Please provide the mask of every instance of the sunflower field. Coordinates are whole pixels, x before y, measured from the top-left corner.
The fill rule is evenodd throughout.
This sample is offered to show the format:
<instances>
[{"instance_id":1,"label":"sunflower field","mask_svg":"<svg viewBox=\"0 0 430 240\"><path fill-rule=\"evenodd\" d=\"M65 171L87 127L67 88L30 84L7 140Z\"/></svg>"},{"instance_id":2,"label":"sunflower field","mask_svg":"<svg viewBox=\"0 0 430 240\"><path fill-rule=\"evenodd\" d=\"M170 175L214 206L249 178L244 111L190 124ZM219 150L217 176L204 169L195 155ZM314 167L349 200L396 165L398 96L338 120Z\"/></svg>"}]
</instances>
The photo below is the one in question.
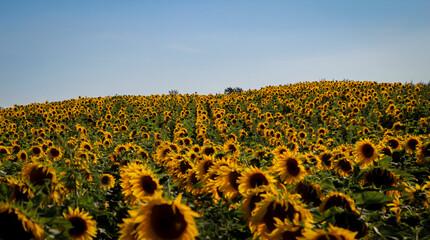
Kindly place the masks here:
<instances>
[{"instance_id":1,"label":"sunflower field","mask_svg":"<svg viewBox=\"0 0 430 240\"><path fill-rule=\"evenodd\" d=\"M430 239L430 84L360 82L356 81L319 81L267 87L256 90L213 95L179 94L141 96L117 96L73 99L56 102L37 103L0 110L0 239L299 239Z\"/></svg>"}]
</instances>

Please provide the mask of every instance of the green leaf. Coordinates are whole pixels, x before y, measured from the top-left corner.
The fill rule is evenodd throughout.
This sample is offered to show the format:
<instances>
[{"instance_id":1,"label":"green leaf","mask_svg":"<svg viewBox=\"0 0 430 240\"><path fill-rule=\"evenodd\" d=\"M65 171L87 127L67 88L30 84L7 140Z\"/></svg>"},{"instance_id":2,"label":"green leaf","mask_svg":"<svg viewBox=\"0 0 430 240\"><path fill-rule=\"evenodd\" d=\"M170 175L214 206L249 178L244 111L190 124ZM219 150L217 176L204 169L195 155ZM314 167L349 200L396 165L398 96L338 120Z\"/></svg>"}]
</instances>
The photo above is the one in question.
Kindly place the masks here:
<instances>
[{"instance_id":1,"label":"green leaf","mask_svg":"<svg viewBox=\"0 0 430 240\"><path fill-rule=\"evenodd\" d=\"M373 205L377 204L382 205L392 202L392 198L379 191L366 191L354 195L354 198L356 202L356 205Z\"/></svg>"},{"instance_id":2,"label":"green leaf","mask_svg":"<svg viewBox=\"0 0 430 240\"><path fill-rule=\"evenodd\" d=\"M388 168L391 164L392 158L391 156L386 156L388 155L384 156L379 162L378 160L378 163L380 166Z\"/></svg>"},{"instance_id":3,"label":"green leaf","mask_svg":"<svg viewBox=\"0 0 430 240\"><path fill-rule=\"evenodd\" d=\"M202 181L197 182L195 185L194 185L192 189L199 189L204 187Z\"/></svg>"},{"instance_id":4,"label":"green leaf","mask_svg":"<svg viewBox=\"0 0 430 240\"><path fill-rule=\"evenodd\" d=\"M329 189L336 190L336 188L333 183L333 180L330 178L326 178L322 180L320 184L321 188L324 189Z\"/></svg>"}]
</instances>

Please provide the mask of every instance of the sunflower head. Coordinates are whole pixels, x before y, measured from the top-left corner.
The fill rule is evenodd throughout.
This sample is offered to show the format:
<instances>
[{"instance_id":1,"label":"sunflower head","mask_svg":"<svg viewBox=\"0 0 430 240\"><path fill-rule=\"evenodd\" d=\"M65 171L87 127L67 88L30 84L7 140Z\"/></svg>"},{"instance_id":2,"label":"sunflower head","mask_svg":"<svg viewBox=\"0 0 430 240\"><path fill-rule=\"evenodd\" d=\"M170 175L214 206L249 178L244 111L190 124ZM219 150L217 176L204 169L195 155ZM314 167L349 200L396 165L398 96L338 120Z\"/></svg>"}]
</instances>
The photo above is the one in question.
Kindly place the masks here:
<instances>
[{"instance_id":1,"label":"sunflower head","mask_svg":"<svg viewBox=\"0 0 430 240\"><path fill-rule=\"evenodd\" d=\"M13 190L10 200L12 202L25 202L29 201L30 198L34 197L34 194L31 189L25 182L20 179L10 178L6 179L9 185Z\"/></svg>"},{"instance_id":2,"label":"sunflower head","mask_svg":"<svg viewBox=\"0 0 430 240\"><path fill-rule=\"evenodd\" d=\"M185 189L193 195L197 195L203 193L204 189L199 187L197 187L197 185L199 182L197 171L196 167L192 167L194 168L189 169L186 178L185 182L184 180Z\"/></svg>"},{"instance_id":3,"label":"sunflower head","mask_svg":"<svg viewBox=\"0 0 430 240\"><path fill-rule=\"evenodd\" d=\"M37 157L41 157L43 154L42 148L39 146L34 146L30 148L30 152L33 156L37 158Z\"/></svg>"},{"instance_id":4,"label":"sunflower head","mask_svg":"<svg viewBox=\"0 0 430 240\"><path fill-rule=\"evenodd\" d=\"M54 187L54 184L57 182L56 173L51 167L43 165L43 164L36 162L32 162L28 163L23 166L22 175L24 179L25 180L29 181L33 186L38 186L42 187L45 186L45 182L48 181L50 182L49 187L50 185L50 190L52 191ZM44 189L44 193L48 193L47 189Z\"/></svg>"},{"instance_id":5,"label":"sunflower head","mask_svg":"<svg viewBox=\"0 0 430 240\"><path fill-rule=\"evenodd\" d=\"M333 168L333 158L332 160L333 155L330 150L329 152L328 150L323 152L319 154L319 156L324 167L325 168L329 170Z\"/></svg>"},{"instance_id":6,"label":"sunflower head","mask_svg":"<svg viewBox=\"0 0 430 240\"><path fill-rule=\"evenodd\" d=\"M200 180L204 178L207 173L208 173L210 168L214 166L215 162L215 159L213 155L211 156L203 155L203 159L198 163L197 168L197 176Z\"/></svg>"},{"instance_id":7,"label":"sunflower head","mask_svg":"<svg viewBox=\"0 0 430 240\"><path fill-rule=\"evenodd\" d=\"M107 190L113 188L115 184L115 178L110 174L102 174L101 178L100 179L101 187L105 190Z\"/></svg>"},{"instance_id":8,"label":"sunflower head","mask_svg":"<svg viewBox=\"0 0 430 240\"><path fill-rule=\"evenodd\" d=\"M274 218L275 222L275 228L271 233L267 234L267 239L293 239L293 240L303 236L302 233L303 232L305 228L311 228L311 224L307 222L301 223L298 222L298 218L295 218L294 221L290 221L286 219L283 221L277 218Z\"/></svg>"},{"instance_id":9,"label":"sunflower head","mask_svg":"<svg viewBox=\"0 0 430 240\"><path fill-rule=\"evenodd\" d=\"M240 150L236 143L235 142L230 140L231 141L227 141L224 145L224 152L232 155L237 156L240 154Z\"/></svg>"},{"instance_id":10,"label":"sunflower head","mask_svg":"<svg viewBox=\"0 0 430 240\"><path fill-rule=\"evenodd\" d=\"M215 154L216 153L216 149L212 146L208 145L203 147L202 146L201 153L203 155L210 156Z\"/></svg>"},{"instance_id":11,"label":"sunflower head","mask_svg":"<svg viewBox=\"0 0 430 240\"><path fill-rule=\"evenodd\" d=\"M263 198L260 203L258 203L254 211L250 224L250 230L254 233L254 237L260 236L263 238L271 234L276 227L276 219L283 221L287 220L291 222L303 222L312 221L312 215L308 209L306 209L304 204L300 202L297 195L289 195L284 193L282 194L267 194L263 195Z\"/></svg>"},{"instance_id":12,"label":"sunflower head","mask_svg":"<svg viewBox=\"0 0 430 240\"><path fill-rule=\"evenodd\" d=\"M330 225L326 230L320 229L310 230L312 229L306 229L302 232L303 236L302 237L298 237L295 239L300 240L355 240L356 233L349 230L338 227L337 227Z\"/></svg>"},{"instance_id":13,"label":"sunflower head","mask_svg":"<svg viewBox=\"0 0 430 240\"><path fill-rule=\"evenodd\" d=\"M27 161L28 159L28 155L26 151L22 150L20 150L17 155L18 155L18 159L21 161Z\"/></svg>"},{"instance_id":14,"label":"sunflower head","mask_svg":"<svg viewBox=\"0 0 430 240\"><path fill-rule=\"evenodd\" d=\"M157 194L152 197L148 197L145 201L148 204L141 205L137 211L135 219L139 219L136 229L138 236L142 239L152 239L156 240L167 239L179 239L183 240L188 239L192 239L199 234L198 233L194 219L198 214L193 211L187 206L181 203L181 194L173 201L168 201L162 198L161 194Z\"/></svg>"},{"instance_id":15,"label":"sunflower head","mask_svg":"<svg viewBox=\"0 0 430 240\"><path fill-rule=\"evenodd\" d=\"M323 200L319 208L320 212L322 213L331 208L332 207L341 207L350 212L354 213L359 214L358 210L355 207L354 200L342 193L337 192L333 192L329 194L323 199Z\"/></svg>"},{"instance_id":16,"label":"sunflower head","mask_svg":"<svg viewBox=\"0 0 430 240\"><path fill-rule=\"evenodd\" d=\"M343 229L348 229L348 230L357 234L355 238L360 239L368 235L368 228L366 224L361 220L360 220L358 215L347 212L341 212L343 213L339 213L334 216L335 220L335 225Z\"/></svg>"},{"instance_id":17,"label":"sunflower head","mask_svg":"<svg viewBox=\"0 0 430 240\"><path fill-rule=\"evenodd\" d=\"M295 187L294 189L301 197L303 202L308 203L312 203L313 206L318 206L321 204L321 200L323 195L320 186L311 182L305 181L301 180L303 181L298 182Z\"/></svg>"},{"instance_id":18,"label":"sunflower head","mask_svg":"<svg viewBox=\"0 0 430 240\"><path fill-rule=\"evenodd\" d=\"M8 204L4 203L0 203L0 219L1 223L0 228L0 239L34 239L38 240L40 239L44 239L44 231L37 223L33 221L16 208Z\"/></svg>"},{"instance_id":19,"label":"sunflower head","mask_svg":"<svg viewBox=\"0 0 430 240\"><path fill-rule=\"evenodd\" d=\"M307 174L306 170L302 164L302 162L298 156L292 152L288 150L276 158L275 159L276 162L273 165L273 169L276 173L280 175L280 179L285 183L289 184L295 182L293 181L298 181L304 178Z\"/></svg>"},{"instance_id":20,"label":"sunflower head","mask_svg":"<svg viewBox=\"0 0 430 240\"><path fill-rule=\"evenodd\" d=\"M76 208L74 211L70 206L67 213L63 213L63 216L68 220L72 227L68 231L68 236L72 239L80 240L83 239L87 240L91 240L96 237L97 234L96 221L92 219L88 212L86 212L82 209Z\"/></svg>"},{"instance_id":21,"label":"sunflower head","mask_svg":"<svg viewBox=\"0 0 430 240\"><path fill-rule=\"evenodd\" d=\"M263 186L267 187L266 186L270 188L274 186L275 180L269 173L258 168L252 166L248 168L247 168L242 172L242 176L240 176L238 181L239 185L238 189L241 194L244 195L249 189L253 189L258 188Z\"/></svg>"},{"instance_id":22,"label":"sunflower head","mask_svg":"<svg viewBox=\"0 0 430 240\"><path fill-rule=\"evenodd\" d=\"M160 185L158 180L152 172L148 167L144 167L139 171L133 171L129 176L130 178L131 190L134 196L139 200L143 200L144 197L153 195L163 187Z\"/></svg>"},{"instance_id":23,"label":"sunflower head","mask_svg":"<svg viewBox=\"0 0 430 240\"><path fill-rule=\"evenodd\" d=\"M373 164L373 162L378 156L376 147L373 144L369 139L362 139L356 143L356 155L361 166L365 168L366 168Z\"/></svg>"},{"instance_id":24,"label":"sunflower head","mask_svg":"<svg viewBox=\"0 0 430 240\"><path fill-rule=\"evenodd\" d=\"M248 191L247 192L244 196L244 199L242 203L241 209L243 213L243 217L246 221L250 221L252 216L252 214L257 204L263 199L263 195L269 192L267 188L260 188L258 189L252 189Z\"/></svg>"},{"instance_id":25,"label":"sunflower head","mask_svg":"<svg viewBox=\"0 0 430 240\"><path fill-rule=\"evenodd\" d=\"M378 145L378 151L384 156L389 156L391 157L393 152L392 148L388 145L381 142Z\"/></svg>"},{"instance_id":26,"label":"sunflower head","mask_svg":"<svg viewBox=\"0 0 430 240\"><path fill-rule=\"evenodd\" d=\"M11 154L10 153L9 148L5 146L1 146L0 144L0 156L5 155Z\"/></svg>"},{"instance_id":27,"label":"sunflower head","mask_svg":"<svg viewBox=\"0 0 430 240\"><path fill-rule=\"evenodd\" d=\"M219 175L216 179L216 185L223 194L226 199L231 200L236 197L240 195L239 190L239 185L238 180L241 175L241 169L238 168L237 164L229 162L228 165L224 166L220 166L218 169L218 175Z\"/></svg>"},{"instance_id":28,"label":"sunflower head","mask_svg":"<svg viewBox=\"0 0 430 240\"><path fill-rule=\"evenodd\" d=\"M335 170L340 176L344 176L344 177L348 176L352 173L354 165L354 163L347 157L341 157L343 158L336 159L334 164Z\"/></svg>"},{"instance_id":29,"label":"sunflower head","mask_svg":"<svg viewBox=\"0 0 430 240\"><path fill-rule=\"evenodd\" d=\"M48 157L49 158L55 161L61 158L62 157L62 153L61 149L57 148L53 146L51 147L49 147L46 151L46 153Z\"/></svg>"},{"instance_id":30,"label":"sunflower head","mask_svg":"<svg viewBox=\"0 0 430 240\"><path fill-rule=\"evenodd\" d=\"M392 172L386 169L379 167L374 167L376 168L372 168L365 173L362 178L361 183L363 185L373 185L378 188L382 186L388 187L395 186L398 182L399 181L398 176L397 176Z\"/></svg>"},{"instance_id":31,"label":"sunflower head","mask_svg":"<svg viewBox=\"0 0 430 240\"><path fill-rule=\"evenodd\" d=\"M138 213L138 209L133 209L128 211L128 212L130 216L129 218L122 218L123 222L117 225L120 229L119 231L120 237L119 235L119 240L137 240L138 238L138 234L136 231L136 229L139 224L135 219Z\"/></svg>"},{"instance_id":32,"label":"sunflower head","mask_svg":"<svg viewBox=\"0 0 430 240\"><path fill-rule=\"evenodd\" d=\"M418 146L418 151L416 152L417 162L419 164L424 164L429 162L430 160L430 142L425 142L427 143L420 143Z\"/></svg>"},{"instance_id":33,"label":"sunflower head","mask_svg":"<svg viewBox=\"0 0 430 240\"><path fill-rule=\"evenodd\" d=\"M420 142L418 138L414 136L410 136L406 138L406 139L403 143L404 147L408 153L412 154L416 149Z\"/></svg>"}]
</instances>

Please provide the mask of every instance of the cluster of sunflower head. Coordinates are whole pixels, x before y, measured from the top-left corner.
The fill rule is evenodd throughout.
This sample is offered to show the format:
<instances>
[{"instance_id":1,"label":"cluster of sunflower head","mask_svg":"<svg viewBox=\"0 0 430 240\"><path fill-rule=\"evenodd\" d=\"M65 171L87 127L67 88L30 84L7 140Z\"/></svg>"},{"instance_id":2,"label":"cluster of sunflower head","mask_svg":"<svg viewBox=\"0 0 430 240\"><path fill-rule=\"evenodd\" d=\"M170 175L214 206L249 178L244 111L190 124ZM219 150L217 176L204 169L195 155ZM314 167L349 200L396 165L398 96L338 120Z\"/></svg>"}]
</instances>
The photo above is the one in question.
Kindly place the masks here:
<instances>
[{"instance_id":1,"label":"cluster of sunflower head","mask_svg":"<svg viewBox=\"0 0 430 240\"><path fill-rule=\"evenodd\" d=\"M69 237L77 239L90 239L101 233L105 237L118 236L123 239L191 239L198 235L197 226L193 218L206 214L202 209L225 203L231 211L241 213L243 223L254 237L264 239L349 239L371 236L378 218L373 219L362 213L371 210L363 192L382 193L385 206L378 208L379 214L393 216L399 225L414 214L420 214L428 208L430 192L427 178L430 174L424 167L430 162L430 111L428 111L430 91L428 85L345 81L321 81L269 87L226 95L180 95L122 96L74 99L60 102L18 106L0 110L0 169L1 185L6 187L1 198L1 219L11 219L10 224L21 223L19 233L36 239L57 232L65 232ZM61 217L68 227L48 226L46 219ZM182 195L192 204L193 210L181 203ZM25 205L36 206L36 212L26 211ZM55 208L57 216L52 214L47 208ZM0 238L8 239L10 235L3 235L0 230ZM205 196L210 196L211 203L204 202Z\"/></svg>"},{"instance_id":2,"label":"cluster of sunflower head","mask_svg":"<svg viewBox=\"0 0 430 240\"><path fill-rule=\"evenodd\" d=\"M330 150L325 149L318 152L305 154L292 150L287 146L278 146L270 153L274 156L270 166L259 167L240 161L238 157L241 148L240 144L234 138L230 138L222 145L217 145L207 140L203 146L187 144L183 146L167 141L160 141L153 157L156 164L165 168L171 178L186 192L195 196L210 194L214 202L222 201L230 205L231 211L241 211L244 220L255 237L263 239L282 239L286 236L296 239L313 239L312 236L336 236L336 239L348 239L361 238L368 235L368 227L360 218L360 214L356 207L352 198L343 193L336 191L326 192L325 196L319 184L311 181L321 172L330 172L341 179L350 177L355 169L361 177L357 183L364 187L369 186L390 188L402 183L399 177L388 169L379 165L379 160L399 150L393 150L384 143L396 139L400 146L414 145L413 150L417 157L422 155L429 146L421 143L414 137L409 136L402 141L391 137L383 140L381 144L374 144L370 139L363 139L357 142L355 146L343 145ZM136 171L141 174L139 182L145 178L145 184L131 184L131 177L122 177L129 187L123 187L125 196L135 196L127 200L133 202L141 195L146 195L159 189L158 182L148 170L140 169L136 165L123 171ZM327 224L315 223L309 207L318 209L322 215L332 207L340 208L345 211L334 216L335 226ZM402 193L385 190L388 196ZM264 154L255 150L252 154L258 156ZM421 145L427 147L420 150ZM149 189L145 191L143 186Z\"/></svg>"}]
</instances>

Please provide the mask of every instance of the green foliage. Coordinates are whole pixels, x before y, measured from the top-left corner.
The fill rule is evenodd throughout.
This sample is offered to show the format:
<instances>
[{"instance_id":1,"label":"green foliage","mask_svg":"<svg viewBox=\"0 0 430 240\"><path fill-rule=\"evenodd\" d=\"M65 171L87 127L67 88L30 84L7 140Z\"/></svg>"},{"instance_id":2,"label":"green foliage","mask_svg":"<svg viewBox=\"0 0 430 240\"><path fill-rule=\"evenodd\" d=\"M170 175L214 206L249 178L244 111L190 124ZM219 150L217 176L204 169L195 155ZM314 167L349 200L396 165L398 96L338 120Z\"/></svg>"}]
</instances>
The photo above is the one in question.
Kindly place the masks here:
<instances>
[{"instance_id":1,"label":"green foliage","mask_svg":"<svg viewBox=\"0 0 430 240\"><path fill-rule=\"evenodd\" d=\"M231 88L233 87L229 87L224 90L224 94L229 95L233 93L239 93L243 92L243 89L239 87Z\"/></svg>"}]
</instances>

